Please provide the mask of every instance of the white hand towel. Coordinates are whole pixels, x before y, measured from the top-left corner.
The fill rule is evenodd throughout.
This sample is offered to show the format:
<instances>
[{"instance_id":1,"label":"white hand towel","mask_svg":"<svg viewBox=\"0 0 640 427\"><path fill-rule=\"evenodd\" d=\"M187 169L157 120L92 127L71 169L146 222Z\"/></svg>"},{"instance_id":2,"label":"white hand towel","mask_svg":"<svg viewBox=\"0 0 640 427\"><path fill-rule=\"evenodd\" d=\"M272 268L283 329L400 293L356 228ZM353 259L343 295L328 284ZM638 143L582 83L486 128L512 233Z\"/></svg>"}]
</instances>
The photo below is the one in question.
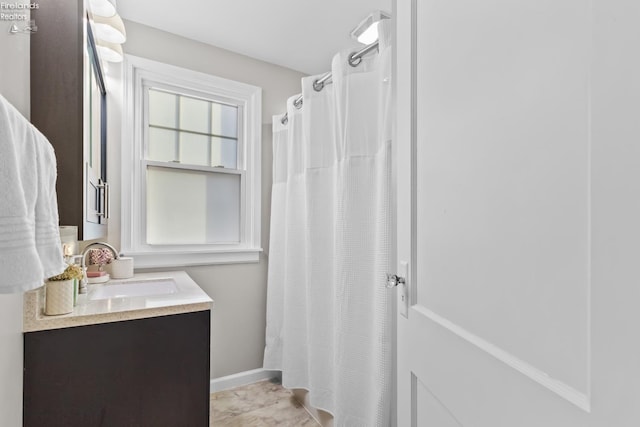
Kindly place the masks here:
<instances>
[{"instance_id":1,"label":"white hand towel","mask_svg":"<svg viewBox=\"0 0 640 427\"><path fill-rule=\"evenodd\" d=\"M60 273L65 269L58 230L58 215L55 189L56 173L55 155L51 146L44 136L33 127L5 98L0 95L0 293L22 292L41 286L46 278Z\"/></svg>"}]
</instances>

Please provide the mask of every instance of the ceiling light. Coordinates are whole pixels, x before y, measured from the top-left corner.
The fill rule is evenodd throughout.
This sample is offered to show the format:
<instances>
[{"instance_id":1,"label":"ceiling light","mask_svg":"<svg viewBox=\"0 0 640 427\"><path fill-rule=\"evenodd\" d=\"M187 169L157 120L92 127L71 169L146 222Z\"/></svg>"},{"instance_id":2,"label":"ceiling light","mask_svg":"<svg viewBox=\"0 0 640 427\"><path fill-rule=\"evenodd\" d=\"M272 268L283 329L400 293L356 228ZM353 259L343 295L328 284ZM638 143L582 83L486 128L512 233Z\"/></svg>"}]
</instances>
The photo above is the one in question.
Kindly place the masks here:
<instances>
[{"instance_id":1,"label":"ceiling light","mask_svg":"<svg viewBox=\"0 0 640 427\"><path fill-rule=\"evenodd\" d=\"M97 39L112 43L124 43L126 40L126 33L124 24L120 16L116 14L108 18L99 16L94 16L94 32Z\"/></svg>"},{"instance_id":2,"label":"ceiling light","mask_svg":"<svg viewBox=\"0 0 640 427\"><path fill-rule=\"evenodd\" d=\"M378 23L383 19L389 19L392 15L378 10L373 12L364 19L351 33L351 37L361 43L367 45L375 42L378 38Z\"/></svg>"},{"instance_id":3,"label":"ceiling light","mask_svg":"<svg viewBox=\"0 0 640 427\"><path fill-rule=\"evenodd\" d=\"M123 62L123 50L121 45L114 43L110 43L98 40L96 42L96 48L101 59L108 62Z\"/></svg>"},{"instance_id":4,"label":"ceiling light","mask_svg":"<svg viewBox=\"0 0 640 427\"><path fill-rule=\"evenodd\" d=\"M116 10L114 5L108 0L89 0L90 11L94 16L111 17L116 14Z\"/></svg>"}]
</instances>

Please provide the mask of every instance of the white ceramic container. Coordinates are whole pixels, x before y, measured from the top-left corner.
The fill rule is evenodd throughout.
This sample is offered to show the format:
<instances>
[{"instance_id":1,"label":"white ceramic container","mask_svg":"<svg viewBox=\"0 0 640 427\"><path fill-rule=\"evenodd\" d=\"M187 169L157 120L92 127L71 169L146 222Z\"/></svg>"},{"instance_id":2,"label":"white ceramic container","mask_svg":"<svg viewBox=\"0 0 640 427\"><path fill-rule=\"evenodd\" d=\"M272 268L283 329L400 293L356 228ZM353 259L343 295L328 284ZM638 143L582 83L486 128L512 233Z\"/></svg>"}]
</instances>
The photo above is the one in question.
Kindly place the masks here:
<instances>
[{"instance_id":1,"label":"white ceramic container","mask_svg":"<svg viewBox=\"0 0 640 427\"><path fill-rule=\"evenodd\" d=\"M45 284L45 315L59 315L71 313L74 307L74 279L63 281L47 281Z\"/></svg>"}]
</instances>

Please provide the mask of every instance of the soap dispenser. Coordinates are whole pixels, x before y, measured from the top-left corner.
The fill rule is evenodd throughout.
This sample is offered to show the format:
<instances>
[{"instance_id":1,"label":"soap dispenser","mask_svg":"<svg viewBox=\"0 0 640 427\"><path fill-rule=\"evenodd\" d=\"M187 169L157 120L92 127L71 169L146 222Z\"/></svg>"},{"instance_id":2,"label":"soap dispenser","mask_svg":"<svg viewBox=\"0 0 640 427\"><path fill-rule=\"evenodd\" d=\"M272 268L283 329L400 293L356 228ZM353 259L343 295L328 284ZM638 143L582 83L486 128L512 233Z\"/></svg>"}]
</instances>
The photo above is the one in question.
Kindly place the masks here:
<instances>
[{"instance_id":1,"label":"soap dispenser","mask_svg":"<svg viewBox=\"0 0 640 427\"><path fill-rule=\"evenodd\" d=\"M79 293L80 283L78 279L74 279L74 306L77 306L78 295ZM79 266L82 270L82 255L75 255L71 257L71 264ZM83 271L83 278L86 273L87 272Z\"/></svg>"}]
</instances>

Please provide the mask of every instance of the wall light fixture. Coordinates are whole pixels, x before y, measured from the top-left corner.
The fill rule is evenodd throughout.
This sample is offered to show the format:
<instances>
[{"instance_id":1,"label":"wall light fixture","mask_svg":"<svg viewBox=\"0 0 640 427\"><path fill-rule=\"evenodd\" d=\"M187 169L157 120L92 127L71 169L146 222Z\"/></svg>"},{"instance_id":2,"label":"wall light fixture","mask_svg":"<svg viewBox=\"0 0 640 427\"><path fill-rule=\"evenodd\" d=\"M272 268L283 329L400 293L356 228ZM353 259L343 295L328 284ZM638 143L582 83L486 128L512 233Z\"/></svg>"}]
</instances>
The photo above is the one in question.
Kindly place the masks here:
<instances>
[{"instance_id":1,"label":"wall light fixture","mask_svg":"<svg viewBox=\"0 0 640 427\"><path fill-rule=\"evenodd\" d=\"M116 14L110 17L103 17L95 14L93 18L95 35L99 39L111 43L124 43L126 40L126 32L124 24L121 18L118 14Z\"/></svg>"},{"instance_id":2,"label":"wall light fixture","mask_svg":"<svg viewBox=\"0 0 640 427\"><path fill-rule=\"evenodd\" d=\"M378 23L383 19L388 19L392 16L390 14L382 11L376 10L367 16L351 33L352 38L363 44L368 45L378 40Z\"/></svg>"},{"instance_id":3,"label":"wall light fixture","mask_svg":"<svg viewBox=\"0 0 640 427\"><path fill-rule=\"evenodd\" d=\"M89 3L91 11L94 16L111 17L116 14L116 10L114 5L108 0L89 0Z\"/></svg>"},{"instance_id":4,"label":"wall light fixture","mask_svg":"<svg viewBox=\"0 0 640 427\"><path fill-rule=\"evenodd\" d=\"M111 62L123 62L123 50L121 45L116 43L111 43L103 41L98 39L96 42L96 47L98 54L104 61Z\"/></svg>"}]
</instances>

